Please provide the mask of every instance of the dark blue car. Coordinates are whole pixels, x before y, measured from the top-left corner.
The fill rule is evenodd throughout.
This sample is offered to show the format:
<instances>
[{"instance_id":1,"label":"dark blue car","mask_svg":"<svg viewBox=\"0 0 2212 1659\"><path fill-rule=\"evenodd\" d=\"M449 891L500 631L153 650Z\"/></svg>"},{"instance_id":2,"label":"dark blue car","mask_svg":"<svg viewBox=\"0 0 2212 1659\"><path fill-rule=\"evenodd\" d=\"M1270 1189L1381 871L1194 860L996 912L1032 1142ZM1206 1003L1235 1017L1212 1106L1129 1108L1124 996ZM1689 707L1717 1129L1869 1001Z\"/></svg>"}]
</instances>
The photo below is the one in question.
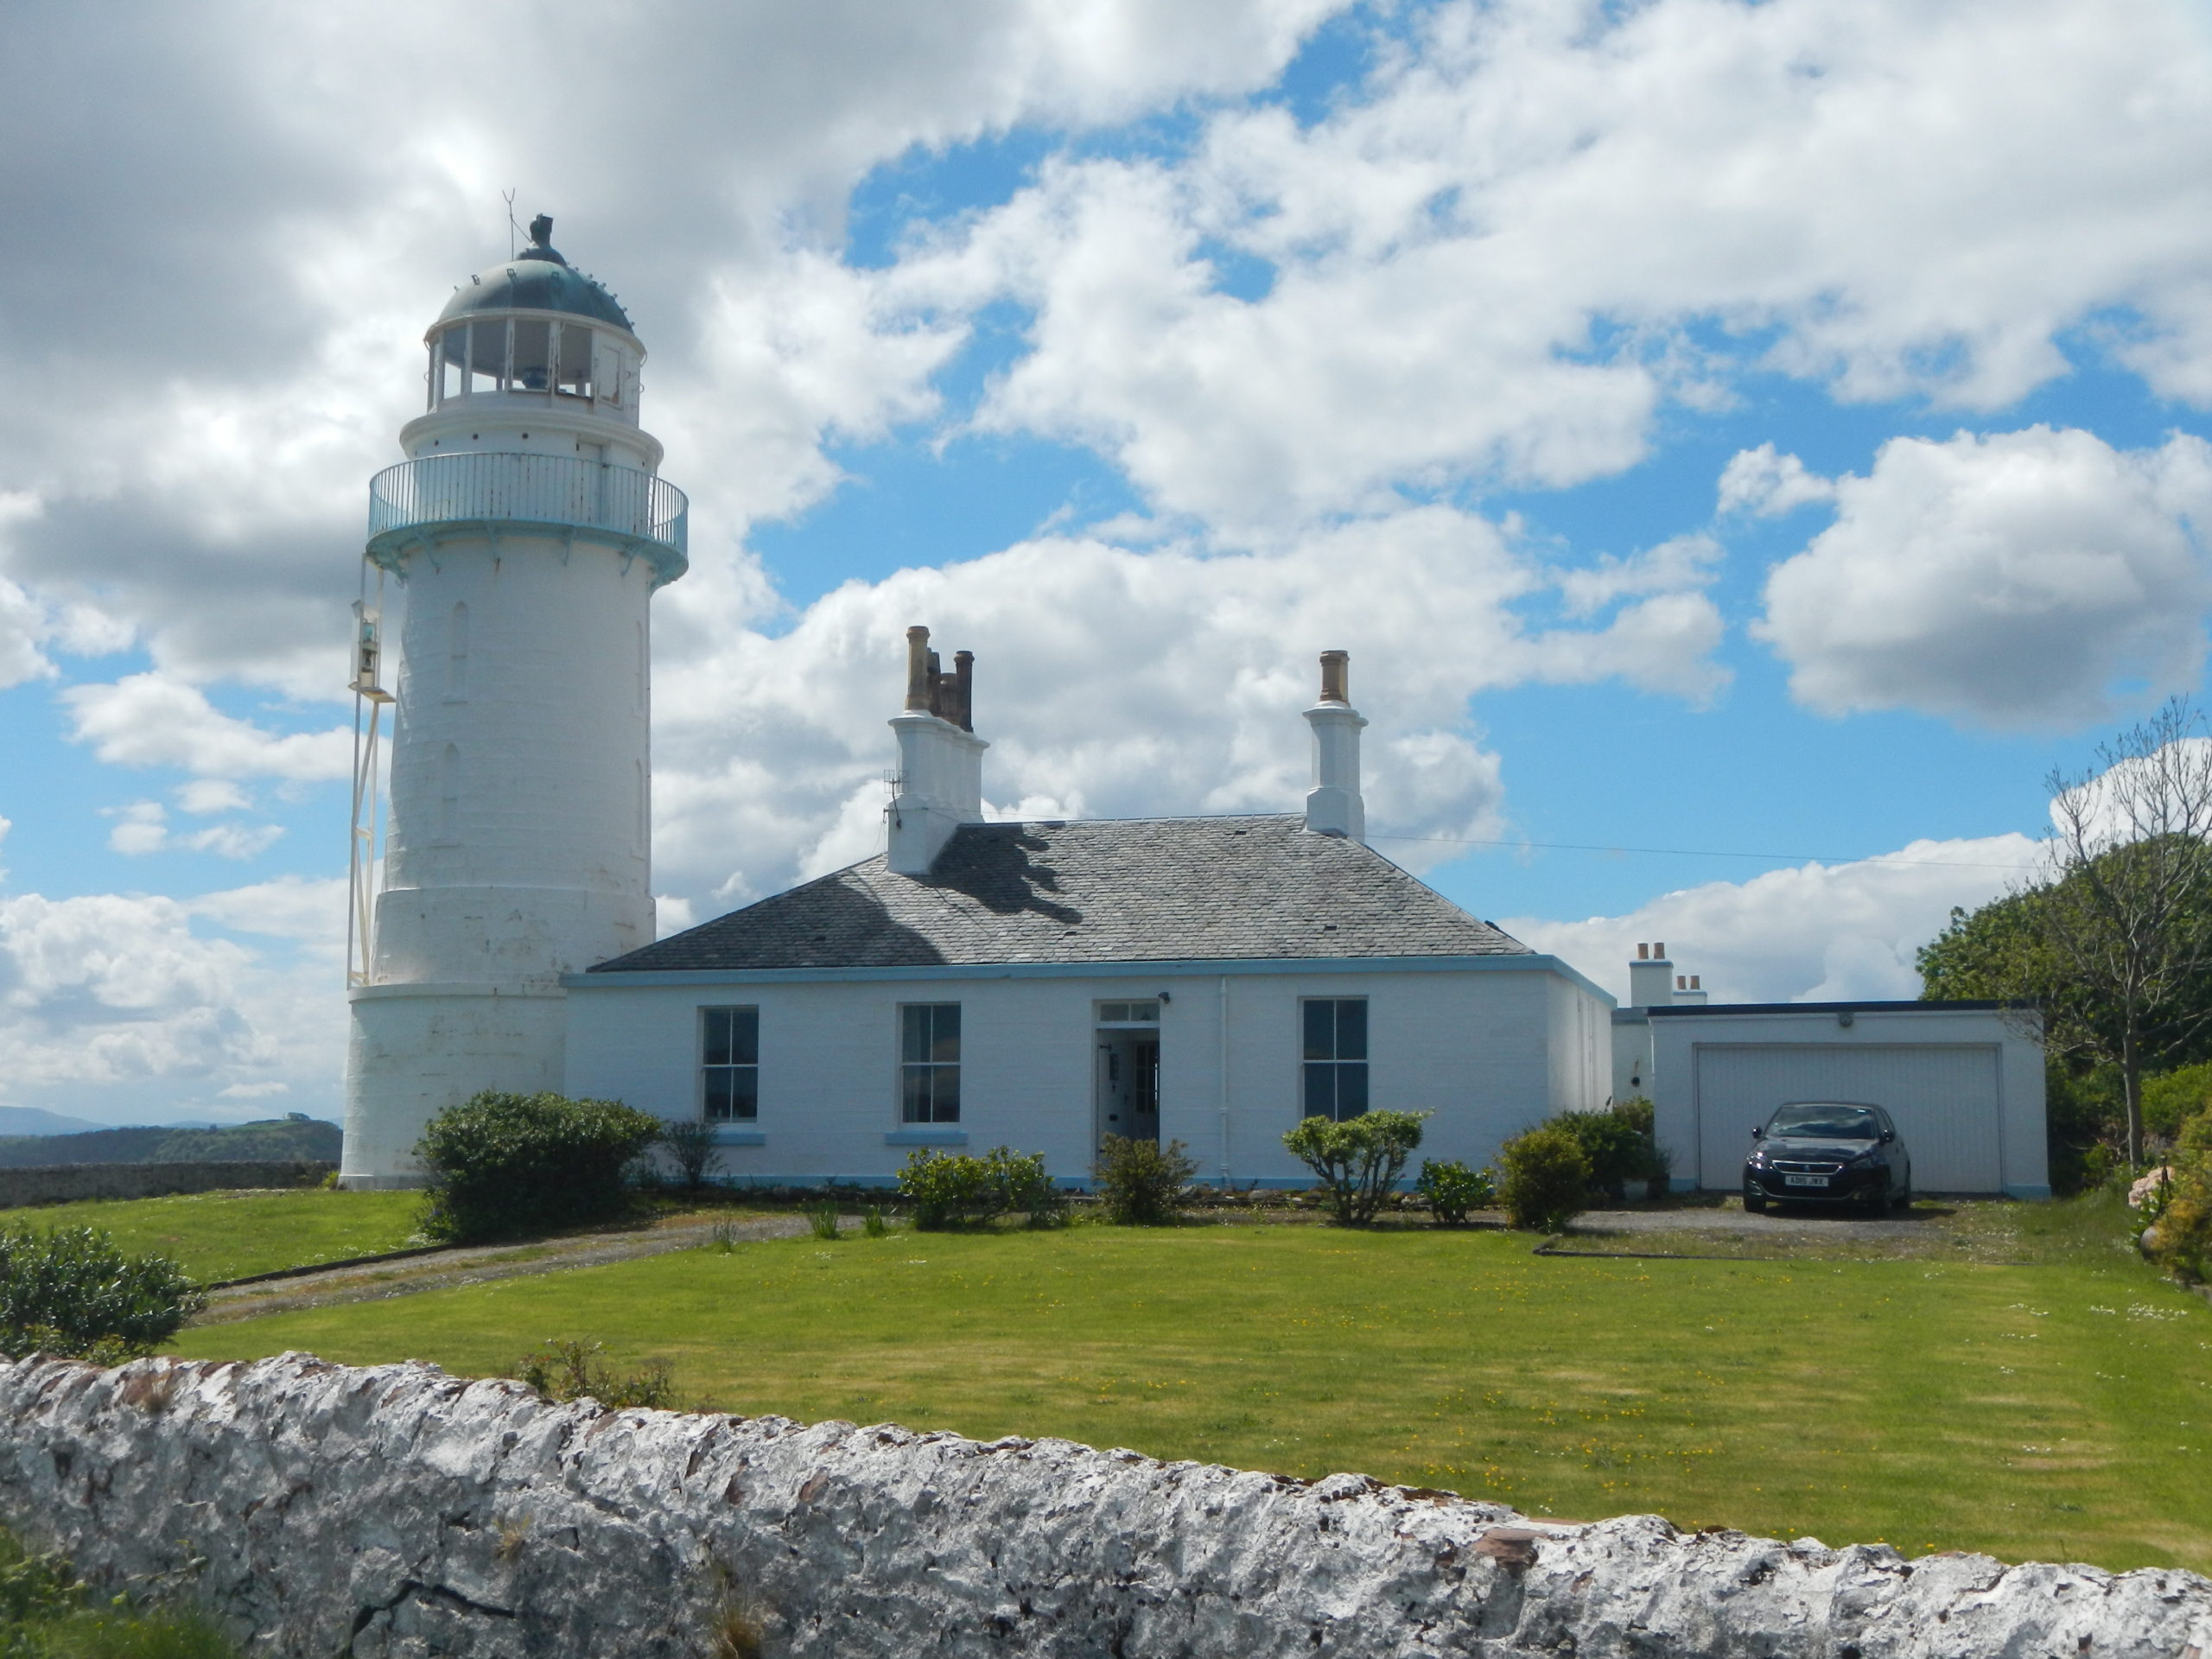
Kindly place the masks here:
<instances>
[{"instance_id":1,"label":"dark blue car","mask_svg":"<svg viewBox=\"0 0 2212 1659\"><path fill-rule=\"evenodd\" d=\"M1743 1203L1746 1211L1761 1212L1771 1203L1823 1203L1854 1205L1875 1215L1910 1204L1912 1194L1910 1156L1888 1114L1879 1106L1853 1103L1808 1102L1786 1104L1776 1109L1764 1126L1752 1129L1753 1147L1744 1169Z\"/></svg>"}]
</instances>

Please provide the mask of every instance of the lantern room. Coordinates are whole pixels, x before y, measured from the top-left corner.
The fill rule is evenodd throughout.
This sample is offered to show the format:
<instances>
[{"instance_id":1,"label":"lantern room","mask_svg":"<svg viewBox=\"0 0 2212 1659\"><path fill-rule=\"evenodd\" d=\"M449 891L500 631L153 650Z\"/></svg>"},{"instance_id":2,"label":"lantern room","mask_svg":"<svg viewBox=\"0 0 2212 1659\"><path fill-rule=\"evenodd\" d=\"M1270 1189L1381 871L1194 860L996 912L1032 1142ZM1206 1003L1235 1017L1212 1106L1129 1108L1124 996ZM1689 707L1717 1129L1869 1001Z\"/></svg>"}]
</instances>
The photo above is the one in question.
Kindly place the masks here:
<instances>
[{"instance_id":1,"label":"lantern room","mask_svg":"<svg viewBox=\"0 0 2212 1659\"><path fill-rule=\"evenodd\" d=\"M550 244L551 219L541 214L531 224L531 244L517 257L473 276L459 287L429 333L429 406L433 410L468 398L516 397L562 404L635 423L642 348L621 306L599 283L576 270Z\"/></svg>"}]
</instances>

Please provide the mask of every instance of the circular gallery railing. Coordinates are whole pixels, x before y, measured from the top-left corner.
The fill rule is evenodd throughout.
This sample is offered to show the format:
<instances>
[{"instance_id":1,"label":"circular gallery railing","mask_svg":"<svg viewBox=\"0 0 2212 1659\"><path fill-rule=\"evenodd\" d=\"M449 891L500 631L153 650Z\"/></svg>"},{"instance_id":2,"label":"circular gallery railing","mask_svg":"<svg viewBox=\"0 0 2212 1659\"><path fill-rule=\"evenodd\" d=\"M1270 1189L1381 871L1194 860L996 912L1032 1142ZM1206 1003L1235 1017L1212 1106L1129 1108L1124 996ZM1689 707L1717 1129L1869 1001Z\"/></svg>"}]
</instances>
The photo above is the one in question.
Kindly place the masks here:
<instances>
[{"instance_id":1,"label":"circular gallery railing","mask_svg":"<svg viewBox=\"0 0 2212 1659\"><path fill-rule=\"evenodd\" d=\"M688 567L686 496L660 476L639 469L567 456L493 452L466 452L415 459L387 468L371 480L367 551L380 563L390 563L409 544L442 527L511 524L556 527L610 541L654 562L660 583L673 580Z\"/></svg>"}]
</instances>

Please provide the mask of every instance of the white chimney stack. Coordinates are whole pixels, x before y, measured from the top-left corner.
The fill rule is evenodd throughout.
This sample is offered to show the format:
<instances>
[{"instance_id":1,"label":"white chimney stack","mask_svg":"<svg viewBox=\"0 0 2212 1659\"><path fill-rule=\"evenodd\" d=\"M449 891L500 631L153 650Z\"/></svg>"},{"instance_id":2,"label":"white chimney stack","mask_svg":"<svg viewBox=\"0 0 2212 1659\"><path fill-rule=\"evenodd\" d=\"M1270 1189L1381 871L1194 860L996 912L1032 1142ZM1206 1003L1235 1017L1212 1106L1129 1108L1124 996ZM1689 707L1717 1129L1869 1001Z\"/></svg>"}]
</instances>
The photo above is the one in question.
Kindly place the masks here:
<instances>
[{"instance_id":1,"label":"white chimney stack","mask_svg":"<svg viewBox=\"0 0 2212 1659\"><path fill-rule=\"evenodd\" d=\"M1662 943L1637 944L1637 958L1630 963L1630 1006L1640 1007L1670 1005L1675 1001L1672 963L1667 959L1665 944Z\"/></svg>"},{"instance_id":2,"label":"white chimney stack","mask_svg":"<svg viewBox=\"0 0 2212 1659\"><path fill-rule=\"evenodd\" d=\"M940 851L960 824L982 822L980 760L988 745L972 733L972 652L958 652L951 676L942 672L937 652L929 648L929 629L915 626L908 629L908 681L904 709L890 722L899 745L899 767L895 796L889 809L888 866L893 872L911 876L927 875Z\"/></svg>"},{"instance_id":3,"label":"white chimney stack","mask_svg":"<svg viewBox=\"0 0 2212 1659\"><path fill-rule=\"evenodd\" d=\"M1364 841L1363 803L1361 791L1360 732L1368 722L1350 706L1348 694L1348 652L1339 650L1322 652L1320 700L1303 713L1313 731L1313 787L1306 797L1306 827L1314 832Z\"/></svg>"}]
</instances>

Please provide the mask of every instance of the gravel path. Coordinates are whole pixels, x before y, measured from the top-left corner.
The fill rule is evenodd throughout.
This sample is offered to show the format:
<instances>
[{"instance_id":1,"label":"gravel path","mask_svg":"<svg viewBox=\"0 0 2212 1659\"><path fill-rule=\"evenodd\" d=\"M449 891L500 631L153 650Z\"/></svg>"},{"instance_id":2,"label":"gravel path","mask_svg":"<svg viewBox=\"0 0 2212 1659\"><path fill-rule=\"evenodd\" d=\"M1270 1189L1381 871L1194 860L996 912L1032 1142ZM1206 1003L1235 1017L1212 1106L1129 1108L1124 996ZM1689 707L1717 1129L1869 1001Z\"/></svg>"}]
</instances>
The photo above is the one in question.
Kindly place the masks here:
<instances>
[{"instance_id":1,"label":"gravel path","mask_svg":"<svg viewBox=\"0 0 2212 1659\"><path fill-rule=\"evenodd\" d=\"M398 1261L330 1269L284 1280L215 1290L204 1311L189 1323L195 1325L224 1324L277 1313L405 1295L503 1279L585 1268L695 1248L714 1240L720 1227L739 1242L790 1236L804 1233L810 1224L802 1215L779 1215L737 1221L689 1220L630 1231L597 1234L531 1244L456 1248Z\"/></svg>"},{"instance_id":2,"label":"gravel path","mask_svg":"<svg viewBox=\"0 0 2212 1659\"><path fill-rule=\"evenodd\" d=\"M1753 1214L1732 1207L1586 1211L1568 1229L1571 1236L1660 1233L1692 1233L1745 1238L1772 1237L1911 1240L1933 1238L1941 1232L1948 1211L1916 1211L1876 1219L1854 1214L1789 1211Z\"/></svg>"}]
</instances>

